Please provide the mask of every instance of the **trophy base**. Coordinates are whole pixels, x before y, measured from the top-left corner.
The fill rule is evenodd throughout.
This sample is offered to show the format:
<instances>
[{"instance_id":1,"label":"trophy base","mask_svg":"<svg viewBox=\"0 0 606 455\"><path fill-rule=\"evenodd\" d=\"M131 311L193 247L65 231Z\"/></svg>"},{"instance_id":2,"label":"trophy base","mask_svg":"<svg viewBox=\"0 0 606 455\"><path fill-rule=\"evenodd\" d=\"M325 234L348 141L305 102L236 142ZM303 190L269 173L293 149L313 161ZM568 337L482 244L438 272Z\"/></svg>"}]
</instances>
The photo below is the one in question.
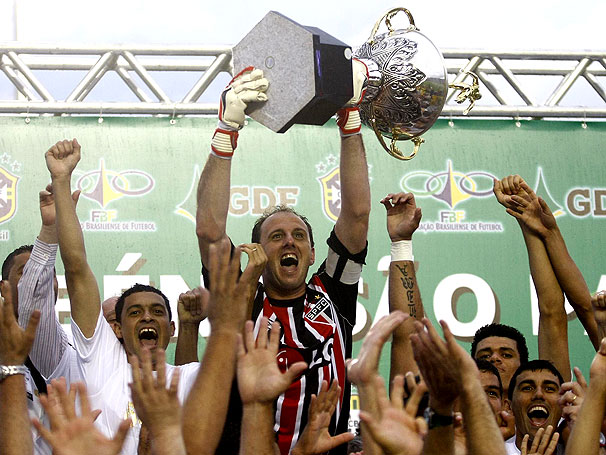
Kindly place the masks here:
<instances>
[{"instance_id":1,"label":"trophy base","mask_svg":"<svg viewBox=\"0 0 606 455\"><path fill-rule=\"evenodd\" d=\"M353 96L351 50L349 46L317 28L303 26L277 12L271 11L232 49L232 59L235 75L249 65L261 69L269 82L267 93L268 101L264 103L251 103L246 111L249 116L273 131L280 133L287 131L293 124L323 125Z\"/></svg>"}]
</instances>

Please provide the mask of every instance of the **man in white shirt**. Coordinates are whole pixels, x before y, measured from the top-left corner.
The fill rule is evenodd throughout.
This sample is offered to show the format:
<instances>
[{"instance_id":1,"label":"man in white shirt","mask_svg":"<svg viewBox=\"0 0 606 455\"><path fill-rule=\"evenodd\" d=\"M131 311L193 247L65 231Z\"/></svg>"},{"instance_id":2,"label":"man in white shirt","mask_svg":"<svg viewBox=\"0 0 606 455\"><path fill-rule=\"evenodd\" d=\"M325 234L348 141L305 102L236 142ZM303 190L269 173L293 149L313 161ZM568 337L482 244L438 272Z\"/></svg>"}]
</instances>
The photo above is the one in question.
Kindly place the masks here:
<instances>
[{"instance_id":1,"label":"man in white shirt","mask_svg":"<svg viewBox=\"0 0 606 455\"><path fill-rule=\"evenodd\" d=\"M552 363L546 360L534 360L524 364L516 370L512 378L508 393L515 419L516 434L505 442L507 454L520 455L522 441L525 435L529 433L528 447L530 447L537 432L541 428L546 429L550 424L555 430L561 417L561 409L558 403L560 385L564 382L561 375ZM563 445L558 445L555 454L564 453Z\"/></svg>"},{"instance_id":2,"label":"man in white shirt","mask_svg":"<svg viewBox=\"0 0 606 455\"><path fill-rule=\"evenodd\" d=\"M140 286L125 292L116 306L117 325L114 332L103 316L97 282L87 262L83 236L71 196L70 182L72 173L80 159L80 144L75 140L59 142L45 153L46 163L51 175L57 213L57 230L60 250L65 268L66 282L71 304L72 329L80 372L87 385L92 407L102 411L96 422L97 427L107 436L112 437L123 419L130 418L132 428L123 447L122 454L136 454L139 442L148 438L147 431L141 431L141 423L136 416L128 385L132 380L132 371L126 354L138 356L144 350L149 350L153 354L157 348L166 349L174 330L167 298L159 291L151 287ZM166 366L167 382L177 368L181 369L178 397L183 400L195 379L199 364L193 363L179 367Z\"/></svg>"}]
</instances>

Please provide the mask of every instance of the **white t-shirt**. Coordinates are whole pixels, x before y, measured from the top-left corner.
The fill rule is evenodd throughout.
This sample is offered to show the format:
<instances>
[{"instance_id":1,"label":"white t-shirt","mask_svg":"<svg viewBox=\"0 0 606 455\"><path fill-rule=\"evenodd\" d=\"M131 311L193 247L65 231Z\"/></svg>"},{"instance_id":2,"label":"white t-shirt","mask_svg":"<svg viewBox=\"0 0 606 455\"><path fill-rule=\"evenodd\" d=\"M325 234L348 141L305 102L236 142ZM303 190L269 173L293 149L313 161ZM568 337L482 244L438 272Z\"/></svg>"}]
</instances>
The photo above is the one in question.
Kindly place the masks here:
<instances>
[{"instance_id":1,"label":"white t-shirt","mask_svg":"<svg viewBox=\"0 0 606 455\"><path fill-rule=\"evenodd\" d=\"M505 441L505 446L507 455L517 455L521 453L520 448L519 450L515 444L516 438L515 433L512 437Z\"/></svg>"},{"instance_id":2,"label":"white t-shirt","mask_svg":"<svg viewBox=\"0 0 606 455\"><path fill-rule=\"evenodd\" d=\"M72 319L72 329L80 373L87 386L91 407L102 411L95 423L101 432L109 437L113 437L121 421L128 418L132 421L130 430L127 436L121 453L125 455L136 455L141 424L135 413L128 385L132 380L132 369L127 360L126 352L100 311L94 333L91 338L86 338ZM180 377L178 393L179 400L183 402L194 383L200 364L196 362L176 367L166 364L167 385L176 369L180 369Z\"/></svg>"},{"instance_id":3,"label":"white t-shirt","mask_svg":"<svg viewBox=\"0 0 606 455\"><path fill-rule=\"evenodd\" d=\"M517 455L521 454L521 450L515 445L516 437L515 433L512 437L505 441L506 455ZM558 444L554 453L556 455L563 455L565 450L563 444Z\"/></svg>"}]
</instances>

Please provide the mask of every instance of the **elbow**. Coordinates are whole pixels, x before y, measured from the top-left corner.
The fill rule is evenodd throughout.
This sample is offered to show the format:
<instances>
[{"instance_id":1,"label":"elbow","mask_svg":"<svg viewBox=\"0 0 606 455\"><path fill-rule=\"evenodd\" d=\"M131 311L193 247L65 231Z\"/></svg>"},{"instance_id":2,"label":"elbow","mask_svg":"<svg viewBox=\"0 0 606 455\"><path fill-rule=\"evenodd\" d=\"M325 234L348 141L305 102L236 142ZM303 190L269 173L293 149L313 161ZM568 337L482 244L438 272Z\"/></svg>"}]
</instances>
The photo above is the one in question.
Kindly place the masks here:
<instances>
[{"instance_id":1,"label":"elbow","mask_svg":"<svg viewBox=\"0 0 606 455\"><path fill-rule=\"evenodd\" d=\"M200 242L208 244L216 242L220 240L224 237L225 233L225 229L221 229L215 224L197 223L196 228L196 234Z\"/></svg>"}]
</instances>

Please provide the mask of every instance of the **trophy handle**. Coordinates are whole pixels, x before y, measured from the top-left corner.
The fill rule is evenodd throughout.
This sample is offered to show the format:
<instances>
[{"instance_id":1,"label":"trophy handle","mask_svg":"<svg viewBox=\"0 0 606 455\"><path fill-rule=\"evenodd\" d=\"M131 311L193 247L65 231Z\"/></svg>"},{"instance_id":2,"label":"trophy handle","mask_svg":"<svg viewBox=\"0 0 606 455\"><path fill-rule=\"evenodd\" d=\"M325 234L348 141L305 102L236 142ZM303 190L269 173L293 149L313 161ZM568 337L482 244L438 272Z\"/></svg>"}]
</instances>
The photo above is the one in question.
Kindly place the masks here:
<instances>
[{"instance_id":1,"label":"trophy handle","mask_svg":"<svg viewBox=\"0 0 606 455\"><path fill-rule=\"evenodd\" d=\"M400 160L406 161L410 160L415 157L422 143L426 140L420 137L416 137L410 138L414 145L413 152L409 155L405 155L400 151L396 145L396 141L398 140L398 135L392 132L391 144L388 147L383 136L376 126L376 119L373 115L370 120L374 131L379 141L387 153L393 157Z\"/></svg>"},{"instance_id":2,"label":"trophy handle","mask_svg":"<svg viewBox=\"0 0 606 455\"><path fill-rule=\"evenodd\" d=\"M472 80L471 85L462 82L449 84L449 87L461 91L456 97L456 101L459 105L467 100L470 100L470 105L464 110L463 115L467 115L471 109L475 106L475 101L481 98L482 96L479 90L479 79L477 75L470 71L461 70L460 73L471 76ZM464 76L462 80L464 80L466 76Z\"/></svg>"},{"instance_id":3,"label":"trophy handle","mask_svg":"<svg viewBox=\"0 0 606 455\"><path fill-rule=\"evenodd\" d=\"M410 30L417 30L414 21L413 17L409 10L405 8L401 7L397 7L392 9L387 12L376 22L368 39L367 42L371 44L374 42L374 38L382 22L385 18L385 23L389 31L389 35L392 35L395 31L391 24L391 19L400 11L404 12L407 16L410 23Z\"/></svg>"}]
</instances>

